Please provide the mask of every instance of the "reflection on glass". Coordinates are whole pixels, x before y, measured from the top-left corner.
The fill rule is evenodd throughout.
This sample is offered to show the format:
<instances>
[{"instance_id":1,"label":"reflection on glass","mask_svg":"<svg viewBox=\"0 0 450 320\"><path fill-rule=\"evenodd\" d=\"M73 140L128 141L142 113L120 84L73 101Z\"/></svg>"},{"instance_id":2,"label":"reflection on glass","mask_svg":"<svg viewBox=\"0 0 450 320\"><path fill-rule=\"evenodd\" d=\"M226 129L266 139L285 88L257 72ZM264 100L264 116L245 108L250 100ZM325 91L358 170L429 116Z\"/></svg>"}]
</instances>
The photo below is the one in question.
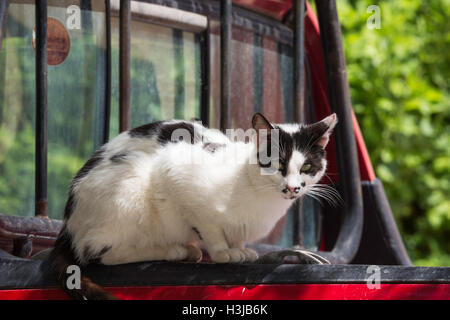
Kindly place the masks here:
<instances>
[{"instance_id":1,"label":"reflection on glass","mask_svg":"<svg viewBox=\"0 0 450 320\"><path fill-rule=\"evenodd\" d=\"M88 10L81 10L81 29L73 30L66 28L69 34L71 43L69 55L64 62L55 66L48 66L48 215L53 218L61 218L72 178L100 143L103 121L104 95L104 13ZM32 34L35 22L35 12L34 5L16 3L12 1L9 6L6 33L0 53L0 212L7 214L30 216L34 215L35 93L35 55L32 45ZM57 19L65 26L67 15L67 6L62 2L48 7L48 16Z\"/></svg>"},{"instance_id":2,"label":"reflection on glass","mask_svg":"<svg viewBox=\"0 0 450 320\"><path fill-rule=\"evenodd\" d=\"M134 127L158 120L177 119L191 120L200 117L200 44L197 36L193 33L137 21L132 21L131 26L131 112L131 126ZM112 18L112 92L110 136L114 138L118 133L119 80L119 18Z\"/></svg>"},{"instance_id":3,"label":"reflection on glass","mask_svg":"<svg viewBox=\"0 0 450 320\"><path fill-rule=\"evenodd\" d=\"M278 123L294 121L293 94L293 50L292 46L242 28L233 27L231 50L231 77L230 104L231 126L246 129L250 126L253 112L262 112L272 121ZM210 125L218 129L220 118L220 24L216 21L210 21L211 35L210 39L211 55L211 98ZM320 239L320 216L317 210L317 205L312 199L305 197L303 202L300 226L302 234L303 247L310 249L317 249ZM275 227L269 236L262 240L262 242L276 244L286 247L295 246L293 230L295 208L291 207L286 216Z\"/></svg>"},{"instance_id":4,"label":"reflection on glass","mask_svg":"<svg viewBox=\"0 0 450 320\"><path fill-rule=\"evenodd\" d=\"M231 127L237 127L248 130L254 112L262 112L272 121L277 123L292 121L293 109L292 91L293 71L291 46L279 43L273 39L239 27L233 27L231 47L231 78L230 105ZM210 123L215 127L219 127L220 103L220 25L215 21L210 21L211 35L210 39L211 57L211 98Z\"/></svg>"}]
</instances>

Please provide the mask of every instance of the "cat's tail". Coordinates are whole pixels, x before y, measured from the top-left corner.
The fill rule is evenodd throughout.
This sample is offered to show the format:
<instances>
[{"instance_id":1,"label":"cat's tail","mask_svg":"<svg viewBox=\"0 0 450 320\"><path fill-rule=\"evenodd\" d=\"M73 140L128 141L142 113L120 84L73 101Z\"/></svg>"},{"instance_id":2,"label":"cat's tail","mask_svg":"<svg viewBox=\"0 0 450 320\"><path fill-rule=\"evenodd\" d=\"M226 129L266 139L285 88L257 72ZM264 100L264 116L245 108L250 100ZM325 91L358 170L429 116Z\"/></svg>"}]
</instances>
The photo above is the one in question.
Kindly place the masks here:
<instances>
[{"instance_id":1,"label":"cat's tail","mask_svg":"<svg viewBox=\"0 0 450 320\"><path fill-rule=\"evenodd\" d=\"M72 247L71 237L67 230L63 227L55 243L54 249L52 251L49 258L52 268L58 280L61 284L65 292L72 298L78 300L115 300L118 298L111 294L87 277L80 274L80 279L79 286L75 285L73 289L68 287L68 279L73 275L69 272L68 274L68 267L72 265L77 265L75 254Z\"/></svg>"}]
</instances>

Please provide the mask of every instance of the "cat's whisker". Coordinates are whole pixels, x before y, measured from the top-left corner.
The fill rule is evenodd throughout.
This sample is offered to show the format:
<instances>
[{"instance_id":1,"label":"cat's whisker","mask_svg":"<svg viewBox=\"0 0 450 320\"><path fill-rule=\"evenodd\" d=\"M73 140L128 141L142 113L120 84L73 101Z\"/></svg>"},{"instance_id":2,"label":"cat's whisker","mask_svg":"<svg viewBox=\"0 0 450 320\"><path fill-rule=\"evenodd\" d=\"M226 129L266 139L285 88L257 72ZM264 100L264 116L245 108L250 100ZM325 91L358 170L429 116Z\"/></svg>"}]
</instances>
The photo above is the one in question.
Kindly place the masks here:
<instances>
[{"instance_id":1,"label":"cat's whisker","mask_svg":"<svg viewBox=\"0 0 450 320\"><path fill-rule=\"evenodd\" d=\"M317 201L318 203L319 201L319 204L323 206L323 204L322 200L318 197L317 197L314 195L310 193L309 193L305 195L309 197L310 197Z\"/></svg>"},{"instance_id":2,"label":"cat's whisker","mask_svg":"<svg viewBox=\"0 0 450 320\"><path fill-rule=\"evenodd\" d=\"M339 206L338 205L334 198L332 198L324 194L320 193L318 193L310 191L307 195L314 196L321 198L325 200L331 205L335 207Z\"/></svg>"},{"instance_id":3,"label":"cat's whisker","mask_svg":"<svg viewBox=\"0 0 450 320\"><path fill-rule=\"evenodd\" d=\"M310 193L327 200L329 203L335 206L343 205L345 203L344 202L337 190L332 187L328 185L318 184L314 184L309 187L309 193Z\"/></svg>"},{"instance_id":4,"label":"cat's whisker","mask_svg":"<svg viewBox=\"0 0 450 320\"><path fill-rule=\"evenodd\" d=\"M340 196L337 190L332 187L328 186L312 186L311 189L325 191L323 192L328 192L338 196Z\"/></svg>"},{"instance_id":5,"label":"cat's whisker","mask_svg":"<svg viewBox=\"0 0 450 320\"><path fill-rule=\"evenodd\" d=\"M321 191L327 193L331 194L343 201L343 200L338 191L332 187L330 186L313 186L312 189L313 190Z\"/></svg>"},{"instance_id":6,"label":"cat's whisker","mask_svg":"<svg viewBox=\"0 0 450 320\"><path fill-rule=\"evenodd\" d=\"M311 190L315 190L317 191L331 194L341 199L342 201L342 199L338 191L332 187L328 186L313 186L312 185Z\"/></svg>"}]
</instances>

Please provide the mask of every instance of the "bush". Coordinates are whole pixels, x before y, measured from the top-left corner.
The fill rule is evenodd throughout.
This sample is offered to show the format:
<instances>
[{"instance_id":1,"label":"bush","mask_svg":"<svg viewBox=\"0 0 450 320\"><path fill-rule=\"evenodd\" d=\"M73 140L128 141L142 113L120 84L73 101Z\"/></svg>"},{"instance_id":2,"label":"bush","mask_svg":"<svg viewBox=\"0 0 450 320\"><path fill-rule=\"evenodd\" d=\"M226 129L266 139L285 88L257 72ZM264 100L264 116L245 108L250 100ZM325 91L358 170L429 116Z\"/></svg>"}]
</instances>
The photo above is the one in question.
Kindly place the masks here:
<instances>
[{"instance_id":1,"label":"bush","mask_svg":"<svg viewBox=\"0 0 450 320\"><path fill-rule=\"evenodd\" d=\"M416 0L378 1L381 15L381 29L368 29L366 22L373 12L367 13L367 8L375 3L365 0L339 0L338 9L342 28L353 107L359 121L377 176L382 180L399 228L410 256L416 265L450 265L450 97L449 93L450 63L450 5L447 0L422 1Z\"/></svg>"}]
</instances>

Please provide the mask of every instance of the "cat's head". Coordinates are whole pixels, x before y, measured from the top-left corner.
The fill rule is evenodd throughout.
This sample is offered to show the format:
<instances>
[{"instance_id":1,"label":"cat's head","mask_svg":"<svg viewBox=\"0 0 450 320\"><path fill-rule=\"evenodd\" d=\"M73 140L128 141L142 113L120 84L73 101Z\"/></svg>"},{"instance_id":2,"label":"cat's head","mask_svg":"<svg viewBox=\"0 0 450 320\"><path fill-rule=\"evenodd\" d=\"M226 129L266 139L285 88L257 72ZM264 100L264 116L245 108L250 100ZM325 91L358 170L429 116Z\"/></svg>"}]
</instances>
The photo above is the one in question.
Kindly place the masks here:
<instances>
[{"instance_id":1,"label":"cat's head","mask_svg":"<svg viewBox=\"0 0 450 320\"><path fill-rule=\"evenodd\" d=\"M336 114L333 114L316 123L308 125L296 124L273 124L260 113L256 113L253 117L252 122L253 127L259 135L256 141L258 148L258 163L261 168L262 174L267 174L276 187L282 197L286 199L295 199L305 194L313 185L318 183L325 173L327 162L326 157L325 148L329 141L330 136L338 120Z\"/></svg>"}]
</instances>

